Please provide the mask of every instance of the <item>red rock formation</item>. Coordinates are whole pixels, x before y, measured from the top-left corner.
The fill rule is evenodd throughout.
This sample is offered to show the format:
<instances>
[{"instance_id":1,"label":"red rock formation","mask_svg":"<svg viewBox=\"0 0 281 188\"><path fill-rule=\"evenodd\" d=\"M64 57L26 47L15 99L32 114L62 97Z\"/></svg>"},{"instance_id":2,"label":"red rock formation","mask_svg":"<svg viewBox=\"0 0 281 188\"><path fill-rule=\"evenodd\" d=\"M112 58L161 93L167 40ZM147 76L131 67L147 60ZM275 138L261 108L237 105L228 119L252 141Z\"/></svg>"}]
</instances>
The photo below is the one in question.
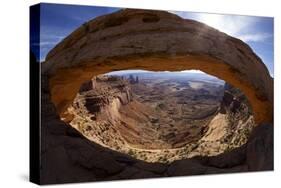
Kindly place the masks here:
<instances>
[{"instance_id":1,"label":"red rock formation","mask_svg":"<svg viewBox=\"0 0 281 188\"><path fill-rule=\"evenodd\" d=\"M272 122L273 114L273 81L267 69L258 56L252 51L250 47L243 42L204 24L195 21L184 19L170 13L164 11L136 10L126 9L111 14L99 17L86 23L76 30L54 48L47 56L46 61L43 65L43 72L50 75L52 99L61 115L72 102L82 83L96 75L108 72L117 69L127 69L170 70L199 69L209 74L214 75L241 89L246 95L252 104L256 122Z\"/></svg>"}]
</instances>

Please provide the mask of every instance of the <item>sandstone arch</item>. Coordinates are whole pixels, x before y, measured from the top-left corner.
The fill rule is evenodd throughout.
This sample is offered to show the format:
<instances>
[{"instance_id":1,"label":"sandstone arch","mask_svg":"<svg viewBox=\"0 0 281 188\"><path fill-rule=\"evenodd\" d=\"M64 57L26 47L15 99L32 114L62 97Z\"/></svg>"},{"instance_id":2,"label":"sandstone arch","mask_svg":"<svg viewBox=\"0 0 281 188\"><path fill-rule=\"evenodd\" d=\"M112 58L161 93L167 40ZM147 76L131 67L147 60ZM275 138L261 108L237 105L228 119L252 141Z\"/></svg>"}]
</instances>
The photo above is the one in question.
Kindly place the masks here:
<instances>
[{"instance_id":1,"label":"sandstone arch","mask_svg":"<svg viewBox=\"0 0 281 188\"><path fill-rule=\"evenodd\" d=\"M272 123L273 115L273 79L271 78L267 69L258 56L252 51L250 47L241 41L206 25L195 21L183 19L173 14L163 11L139 10L125 9L112 14L99 17L84 24L55 47L47 56L46 61L43 65L42 72L49 76L50 88L52 100L56 106L59 113L63 116L64 111L74 98L81 84L85 81L96 75L119 69L142 69L158 71L163 70L169 70L173 71L191 69L198 69L218 77L241 89L251 102L254 113L255 119L257 123L268 122Z\"/></svg>"}]
</instances>

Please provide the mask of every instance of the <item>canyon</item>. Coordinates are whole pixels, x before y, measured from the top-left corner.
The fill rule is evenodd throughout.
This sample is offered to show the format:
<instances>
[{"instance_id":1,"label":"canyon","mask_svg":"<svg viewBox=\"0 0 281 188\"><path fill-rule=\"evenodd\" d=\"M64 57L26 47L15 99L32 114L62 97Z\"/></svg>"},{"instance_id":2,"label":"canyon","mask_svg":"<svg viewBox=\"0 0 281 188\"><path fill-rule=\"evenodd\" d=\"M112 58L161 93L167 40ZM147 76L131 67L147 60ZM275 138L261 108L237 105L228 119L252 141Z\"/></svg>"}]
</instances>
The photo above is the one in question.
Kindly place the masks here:
<instances>
[{"instance_id":1,"label":"canyon","mask_svg":"<svg viewBox=\"0 0 281 188\"><path fill-rule=\"evenodd\" d=\"M198 156L214 156L241 146L246 143L251 131L255 125L251 107L245 96L240 90L233 87L214 77L208 76L202 73L193 75L176 73L171 73L168 75L164 73L147 72L134 77L131 73L127 78L111 75L102 75L95 77L91 80L83 83L74 101L72 106L68 108L68 117L73 117L70 119L63 119L80 132L88 139L105 147L130 155L135 158L149 162L156 162L169 163L173 161Z\"/></svg>"}]
</instances>

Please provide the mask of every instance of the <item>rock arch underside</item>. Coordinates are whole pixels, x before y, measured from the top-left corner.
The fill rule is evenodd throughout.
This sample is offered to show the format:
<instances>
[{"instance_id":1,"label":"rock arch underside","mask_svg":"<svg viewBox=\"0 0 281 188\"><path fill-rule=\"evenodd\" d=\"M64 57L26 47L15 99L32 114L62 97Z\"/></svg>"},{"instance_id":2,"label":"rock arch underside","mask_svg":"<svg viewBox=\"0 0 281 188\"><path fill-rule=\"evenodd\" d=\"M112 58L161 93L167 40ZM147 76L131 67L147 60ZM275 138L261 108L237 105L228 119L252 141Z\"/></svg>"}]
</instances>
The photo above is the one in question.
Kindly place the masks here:
<instances>
[{"instance_id":1,"label":"rock arch underside","mask_svg":"<svg viewBox=\"0 0 281 188\"><path fill-rule=\"evenodd\" d=\"M173 14L163 11L126 9L107 15L98 17L84 24L68 36L53 49L48 54L45 62L41 64L42 77L42 169L41 173L43 182L64 182L137 178L200 174L247 171L264 170L269 170L273 168L273 132L273 80L263 62L252 50L248 45L241 41L206 25L193 20L183 19ZM139 69L155 71L175 71L197 69L224 80L243 91L251 104L255 121L258 125L252 133L247 143L241 147L214 157L198 157L175 161L169 164L151 163L134 159L129 156L102 147L89 141L65 122L61 121L60 117L71 119L65 111L73 101L82 83L90 79L94 76L112 71L128 69Z\"/></svg>"}]
</instances>

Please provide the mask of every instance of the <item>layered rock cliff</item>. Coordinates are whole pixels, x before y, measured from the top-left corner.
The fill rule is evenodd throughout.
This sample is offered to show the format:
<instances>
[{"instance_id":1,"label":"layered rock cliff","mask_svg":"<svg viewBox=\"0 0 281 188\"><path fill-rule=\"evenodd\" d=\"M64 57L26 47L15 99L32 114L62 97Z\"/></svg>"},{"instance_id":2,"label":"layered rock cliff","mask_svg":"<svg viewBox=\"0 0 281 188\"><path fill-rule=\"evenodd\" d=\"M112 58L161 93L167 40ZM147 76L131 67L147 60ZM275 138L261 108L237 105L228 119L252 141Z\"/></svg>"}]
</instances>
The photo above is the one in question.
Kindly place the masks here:
<instances>
[{"instance_id":1,"label":"layered rock cliff","mask_svg":"<svg viewBox=\"0 0 281 188\"><path fill-rule=\"evenodd\" d=\"M198 146L192 156L197 155L207 155L211 156L226 152L226 151L236 149L234 148L240 147L247 143L249 137L253 129L256 125L254 119L251 106L248 100L244 94L238 89L226 83L224 90L224 94L219 110L217 114L208 125L208 129L200 141L199 139Z\"/></svg>"},{"instance_id":2,"label":"layered rock cliff","mask_svg":"<svg viewBox=\"0 0 281 188\"><path fill-rule=\"evenodd\" d=\"M130 88L125 80L120 79L116 77L104 76L98 76L87 82L82 85L79 92L76 97L74 101L72 106L68 108L68 115L72 117L70 124L88 138L93 141L104 146L112 148L120 147L124 142L122 137L119 132L117 127L120 123L120 113L119 111L120 107L126 105L130 103L132 98L132 94Z\"/></svg>"}]
</instances>

